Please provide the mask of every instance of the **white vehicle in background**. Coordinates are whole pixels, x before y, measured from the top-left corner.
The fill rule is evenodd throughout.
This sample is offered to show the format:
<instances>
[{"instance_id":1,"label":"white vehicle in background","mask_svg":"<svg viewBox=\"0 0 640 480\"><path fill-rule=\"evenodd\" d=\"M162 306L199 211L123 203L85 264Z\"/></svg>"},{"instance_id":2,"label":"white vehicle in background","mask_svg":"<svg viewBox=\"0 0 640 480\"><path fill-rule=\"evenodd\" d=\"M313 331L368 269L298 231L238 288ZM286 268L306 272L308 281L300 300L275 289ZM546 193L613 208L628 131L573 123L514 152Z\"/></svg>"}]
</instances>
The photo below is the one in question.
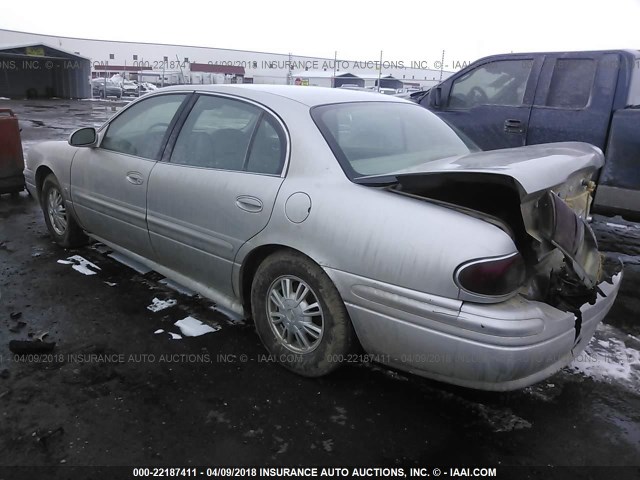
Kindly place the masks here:
<instances>
[{"instance_id":1,"label":"white vehicle in background","mask_svg":"<svg viewBox=\"0 0 640 480\"><path fill-rule=\"evenodd\" d=\"M159 87L151 83L147 82L143 82L141 85L149 91L153 91L158 90Z\"/></svg>"},{"instance_id":2,"label":"white vehicle in background","mask_svg":"<svg viewBox=\"0 0 640 480\"><path fill-rule=\"evenodd\" d=\"M158 88L157 86L151 83L145 82L141 82L137 85L139 85L139 95L141 96L155 91L159 89Z\"/></svg>"},{"instance_id":3,"label":"white vehicle in background","mask_svg":"<svg viewBox=\"0 0 640 480\"><path fill-rule=\"evenodd\" d=\"M132 81L126 80L124 80L121 85L122 91L122 95L125 96L138 96L140 93L139 85Z\"/></svg>"}]
</instances>

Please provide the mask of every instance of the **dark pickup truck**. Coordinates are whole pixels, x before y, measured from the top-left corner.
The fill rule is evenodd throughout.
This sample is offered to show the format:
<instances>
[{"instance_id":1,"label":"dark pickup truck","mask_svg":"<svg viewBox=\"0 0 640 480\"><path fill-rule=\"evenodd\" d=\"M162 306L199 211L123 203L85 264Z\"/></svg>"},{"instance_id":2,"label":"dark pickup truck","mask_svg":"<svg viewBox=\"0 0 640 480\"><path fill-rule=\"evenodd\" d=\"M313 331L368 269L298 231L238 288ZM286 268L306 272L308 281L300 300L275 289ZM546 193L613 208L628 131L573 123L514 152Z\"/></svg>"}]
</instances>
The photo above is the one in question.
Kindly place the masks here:
<instances>
[{"instance_id":1,"label":"dark pickup truck","mask_svg":"<svg viewBox=\"0 0 640 480\"><path fill-rule=\"evenodd\" d=\"M433 112L465 134L484 150L498 149L553 142L580 141L592 144L603 150L606 160L600 175L594 203L594 211L605 213L616 213L635 218L640 217L640 51L636 50L515 54L496 55L478 60L425 93L411 94L412 99Z\"/></svg>"}]
</instances>

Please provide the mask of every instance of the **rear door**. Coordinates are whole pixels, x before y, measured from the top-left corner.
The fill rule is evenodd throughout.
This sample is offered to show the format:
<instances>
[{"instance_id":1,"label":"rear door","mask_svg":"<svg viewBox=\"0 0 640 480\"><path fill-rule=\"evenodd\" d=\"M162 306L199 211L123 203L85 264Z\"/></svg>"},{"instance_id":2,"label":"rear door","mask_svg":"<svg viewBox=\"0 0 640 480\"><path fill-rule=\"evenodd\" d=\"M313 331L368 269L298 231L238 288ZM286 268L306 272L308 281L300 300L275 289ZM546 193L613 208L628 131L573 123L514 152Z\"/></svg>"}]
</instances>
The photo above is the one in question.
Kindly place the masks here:
<instances>
[{"instance_id":1,"label":"rear door","mask_svg":"<svg viewBox=\"0 0 640 480\"><path fill-rule=\"evenodd\" d=\"M443 109L433 111L440 117L463 132L484 150L516 147L525 145L527 130L536 83L541 61L535 61L534 56L520 55L510 55L508 59L502 58L489 58L476 64L471 68L457 74L442 84ZM420 103L429 102L429 96L425 96Z\"/></svg>"},{"instance_id":2,"label":"rear door","mask_svg":"<svg viewBox=\"0 0 640 480\"><path fill-rule=\"evenodd\" d=\"M604 150L605 149L619 69L619 55L614 53L583 53L546 54L534 100L527 135L527 144L536 144L567 141L580 141L590 143Z\"/></svg>"},{"instance_id":3,"label":"rear door","mask_svg":"<svg viewBox=\"0 0 640 480\"><path fill-rule=\"evenodd\" d=\"M171 150L164 155L167 161L159 162L152 172L149 180L147 217L151 243L160 263L186 277L229 296L233 294L231 279L233 261L240 246L263 229L267 225L279 189L283 181L283 172L288 145L284 127L275 116L257 104L227 96L203 94L197 100L186 118Z\"/></svg>"}]
</instances>

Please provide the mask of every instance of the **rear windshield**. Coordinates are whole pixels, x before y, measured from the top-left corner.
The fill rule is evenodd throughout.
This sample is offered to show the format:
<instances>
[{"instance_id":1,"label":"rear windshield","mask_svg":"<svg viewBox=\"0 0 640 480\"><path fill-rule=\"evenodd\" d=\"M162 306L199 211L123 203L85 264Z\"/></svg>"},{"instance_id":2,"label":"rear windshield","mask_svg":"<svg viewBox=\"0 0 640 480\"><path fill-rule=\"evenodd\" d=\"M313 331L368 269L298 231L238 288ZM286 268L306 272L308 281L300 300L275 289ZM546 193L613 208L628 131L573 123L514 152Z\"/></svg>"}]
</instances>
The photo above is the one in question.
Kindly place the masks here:
<instances>
[{"instance_id":1,"label":"rear windshield","mask_svg":"<svg viewBox=\"0 0 640 480\"><path fill-rule=\"evenodd\" d=\"M312 117L347 174L351 179L362 176L391 174L435 160L469 153L474 148L464 141L445 123L426 109L415 104L383 102L359 102L318 106L312 109Z\"/></svg>"}]
</instances>

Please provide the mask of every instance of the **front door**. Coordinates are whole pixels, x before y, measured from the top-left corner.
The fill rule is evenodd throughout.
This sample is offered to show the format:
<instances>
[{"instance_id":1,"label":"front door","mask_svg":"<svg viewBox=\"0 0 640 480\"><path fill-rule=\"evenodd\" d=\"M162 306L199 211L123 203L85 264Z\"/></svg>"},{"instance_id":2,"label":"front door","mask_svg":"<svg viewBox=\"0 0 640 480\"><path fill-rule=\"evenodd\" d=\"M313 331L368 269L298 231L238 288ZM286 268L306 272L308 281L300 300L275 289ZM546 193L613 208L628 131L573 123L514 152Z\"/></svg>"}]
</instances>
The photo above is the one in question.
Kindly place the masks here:
<instances>
[{"instance_id":1,"label":"front door","mask_svg":"<svg viewBox=\"0 0 640 480\"><path fill-rule=\"evenodd\" d=\"M74 158L71 169L71 195L76 215L83 228L93 234L147 258L153 258L146 222L146 199L149 176L161 155L172 122L187 95L183 93L150 97L140 101L125 110L110 122L97 148L80 148Z\"/></svg>"},{"instance_id":2,"label":"front door","mask_svg":"<svg viewBox=\"0 0 640 480\"><path fill-rule=\"evenodd\" d=\"M442 85L443 107L433 112L475 142L481 149L487 150L524 146L537 75L537 65L532 57L523 56L507 60L490 60L452 78ZM420 103L429 102L429 96L425 96Z\"/></svg>"}]
</instances>

